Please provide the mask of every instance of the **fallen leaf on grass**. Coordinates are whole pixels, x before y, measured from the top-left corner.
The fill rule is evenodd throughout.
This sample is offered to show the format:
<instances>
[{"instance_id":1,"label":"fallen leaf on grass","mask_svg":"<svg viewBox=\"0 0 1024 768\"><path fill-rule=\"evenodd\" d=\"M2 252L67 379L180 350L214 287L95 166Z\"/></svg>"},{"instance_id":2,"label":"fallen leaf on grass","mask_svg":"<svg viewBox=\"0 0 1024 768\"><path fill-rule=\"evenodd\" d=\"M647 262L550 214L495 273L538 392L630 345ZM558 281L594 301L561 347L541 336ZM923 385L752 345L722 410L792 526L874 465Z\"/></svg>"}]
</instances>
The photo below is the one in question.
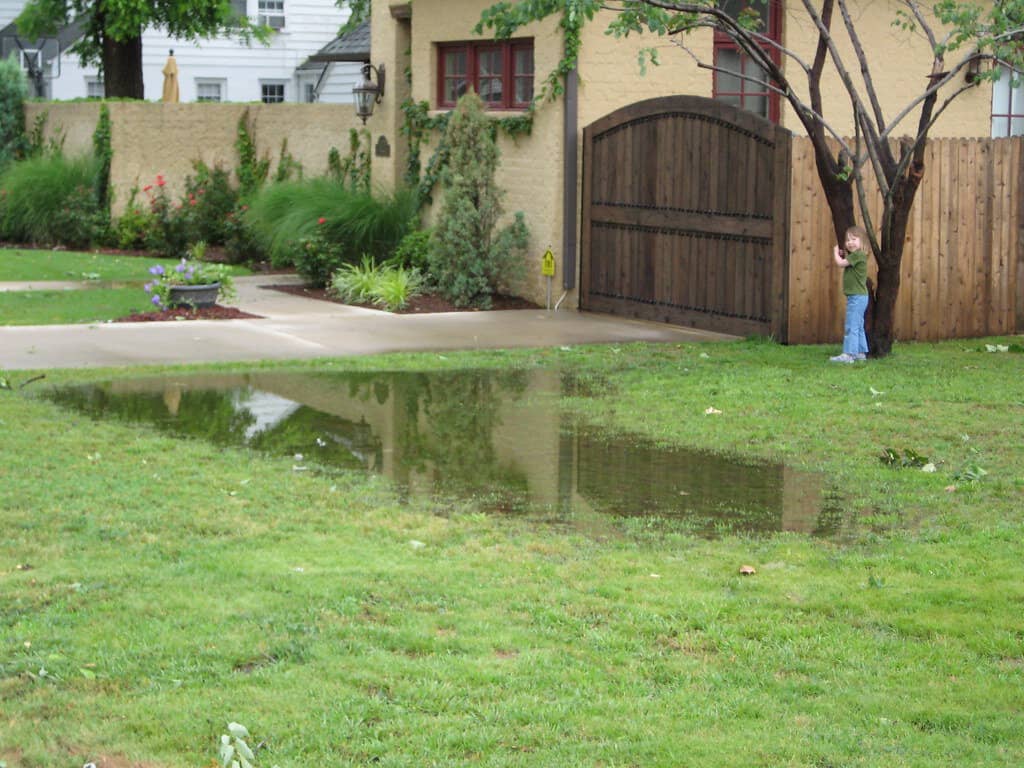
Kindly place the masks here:
<instances>
[{"instance_id":1,"label":"fallen leaf on grass","mask_svg":"<svg viewBox=\"0 0 1024 768\"><path fill-rule=\"evenodd\" d=\"M740 567L739 572L740 575L752 575L756 574L756 569L752 566L748 565L744 565Z\"/></svg>"},{"instance_id":2,"label":"fallen leaf on grass","mask_svg":"<svg viewBox=\"0 0 1024 768\"><path fill-rule=\"evenodd\" d=\"M722 411L717 409L713 407L708 407L704 412L705 415L717 415L722 413Z\"/></svg>"},{"instance_id":3,"label":"fallen leaf on grass","mask_svg":"<svg viewBox=\"0 0 1024 768\"><path fill-rule=\"evenodd\" d=\"M948 493L952 493L956 491L958 486L954 485L950 485L945 487L945 491Z\"/></svg>"},{"instance_id":4,"label":"fallen leaf on grass","mask_svg":"<svg viewBox=\"0 0 1024 768\"><path fill-rule=\"evenodd\" d=\"M929 462L921 467L921 471L928 473L932 473L936 472L936 464Z\"/></svg>"}]
</instances>

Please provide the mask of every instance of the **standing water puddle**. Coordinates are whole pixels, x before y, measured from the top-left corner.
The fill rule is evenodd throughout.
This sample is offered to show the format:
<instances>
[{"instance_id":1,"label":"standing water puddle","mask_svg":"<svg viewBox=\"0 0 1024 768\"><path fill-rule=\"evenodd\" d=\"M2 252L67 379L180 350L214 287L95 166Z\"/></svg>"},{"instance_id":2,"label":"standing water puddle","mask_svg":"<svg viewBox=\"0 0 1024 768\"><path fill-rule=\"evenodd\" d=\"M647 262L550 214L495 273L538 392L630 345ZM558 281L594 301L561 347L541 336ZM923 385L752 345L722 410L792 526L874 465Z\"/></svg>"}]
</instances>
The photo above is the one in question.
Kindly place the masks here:
<instances>
[{"instance_id":1,"label":"standing water puddle","mask_svg":"<svg viewBox=\"0 0 1024 768\"><path fill-rule=\"evenodd\" d=\"M723 530L765 533L787 530L824 535L836 534L841 524L837 511L824 504L821 478L778 465L743 463L699 452L661 448L643 440L610 435L572 424L559 412L558 401L565 385L560 374L552 371L459 371L346 373L316 372L227 374L127 380L51 390L45 398L94 417L153 424L175 436L199 438L219 444L244 446L277 455L301 455L303 464L380 473L392 481L403 498L445 496L477 499L490 509L536 513L561 520L590 521L627 517L674 521L698 533L712 535Z\"/></svg>"}]
</instances>

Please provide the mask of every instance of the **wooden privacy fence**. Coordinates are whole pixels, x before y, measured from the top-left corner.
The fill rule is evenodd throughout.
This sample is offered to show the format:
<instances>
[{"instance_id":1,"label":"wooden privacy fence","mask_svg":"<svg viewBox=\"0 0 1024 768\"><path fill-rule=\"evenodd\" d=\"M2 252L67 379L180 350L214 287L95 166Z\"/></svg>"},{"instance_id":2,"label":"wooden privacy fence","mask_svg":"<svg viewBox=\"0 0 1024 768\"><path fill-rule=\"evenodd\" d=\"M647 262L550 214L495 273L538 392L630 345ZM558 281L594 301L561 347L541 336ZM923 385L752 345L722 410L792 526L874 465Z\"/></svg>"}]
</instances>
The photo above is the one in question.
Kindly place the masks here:
<instances>
[{"instance_id":1,"label":"wooden privacy fence","mask_svg":"<svg viewBox=\"0 0 1024 768\"><path fill-rule=\"evenodd\" d=\"M1024 328L1024 188L1022 184L1022 138L1005 139L932 139L926 149L925 172L911 215L902 263L900 292L896 310L895 331L898 340L933 340L1013 333ZM805 136L792 138L792 155L788 297L788 343L825 343L842 339L844 306L839 269L832 264L831 250L836 241L830 213L818 180L811 143ZM880 222L881 204L873 178L868 183L875 207L871 215L876 225ZM869 261L872 277L876 268L873 258Z\"/></svg>"}]
</instances>

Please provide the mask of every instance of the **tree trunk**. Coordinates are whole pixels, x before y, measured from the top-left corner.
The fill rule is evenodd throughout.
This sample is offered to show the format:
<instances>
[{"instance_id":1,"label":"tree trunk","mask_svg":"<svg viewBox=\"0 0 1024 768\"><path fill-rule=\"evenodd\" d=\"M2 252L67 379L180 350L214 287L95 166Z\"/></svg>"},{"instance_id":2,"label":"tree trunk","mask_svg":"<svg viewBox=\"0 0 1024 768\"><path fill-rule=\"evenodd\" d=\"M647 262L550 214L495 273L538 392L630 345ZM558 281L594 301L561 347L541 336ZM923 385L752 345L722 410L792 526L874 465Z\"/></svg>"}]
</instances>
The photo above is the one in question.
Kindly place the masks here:
<instances>
[{"instance_id":1,"label":"tree trunk","mask_svg":"<svg viewBox=\"0 0 1024 768\"><path fill-rule=\"evenodd\" d=\"M142 44L141 35L119 41L103 36L102 64L104 83L105 98L125 98L144 99L144 89L142 67Z\"/></svg>"},{"instance_id":2,"label":"tree trunk","mask_svg":"<svg viewBox=\"0 0 1024 768\"><path fill-rule=\"evenodd\" d=\"M868 340L870 353L874 357L884 357L890 354L894 339L894 316L896 301L899 292L902 251L902 246L899 254L883 254L878 266L878 280L873 303L873 315L870 322L871 334Z\"/></svg>"}]
</instances>

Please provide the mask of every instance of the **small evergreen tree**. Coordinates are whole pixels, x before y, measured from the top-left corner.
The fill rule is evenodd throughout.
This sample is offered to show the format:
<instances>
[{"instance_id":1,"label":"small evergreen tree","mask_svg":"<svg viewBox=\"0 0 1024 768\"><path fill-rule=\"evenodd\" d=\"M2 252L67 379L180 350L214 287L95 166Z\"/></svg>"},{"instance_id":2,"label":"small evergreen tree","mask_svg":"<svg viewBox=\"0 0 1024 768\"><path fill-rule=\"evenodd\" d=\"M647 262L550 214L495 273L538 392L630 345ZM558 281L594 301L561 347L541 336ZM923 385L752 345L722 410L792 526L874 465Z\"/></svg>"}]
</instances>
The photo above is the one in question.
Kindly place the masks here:
<instances>
[{"instance_id":1,"label":"small evergreen tree","mask_svg":"<svg viewBox=\"0 0 1024 768\"><path fill-rule=\"evenodd\" d=\"M26 144L25 127L24 102L27 95L27 84L24 73L14 57L0 60L0 171L14 160L21 158L24 154Z\"/></svg>"},{"instance_id":2,"label":"small evergreen tree","mask_svg":"<svg viewBox=\"0 0 1024 768\"><path fill-rule=\"evenodd\" d=\"M490 307L490 296L501 286L505 286L521 272L528 235L522 214L517 212L514 222L495 236L495 228L502 213L501 199L504 193L495 185L495 174L500 160L491 124L485 113L482 100L471 91L460 99L449 121L445 137L451 153L448 165L441 179L444 201L434 235L430 257L430 270L442 293L457 306Z\"/></svg>"}]
</instances>

